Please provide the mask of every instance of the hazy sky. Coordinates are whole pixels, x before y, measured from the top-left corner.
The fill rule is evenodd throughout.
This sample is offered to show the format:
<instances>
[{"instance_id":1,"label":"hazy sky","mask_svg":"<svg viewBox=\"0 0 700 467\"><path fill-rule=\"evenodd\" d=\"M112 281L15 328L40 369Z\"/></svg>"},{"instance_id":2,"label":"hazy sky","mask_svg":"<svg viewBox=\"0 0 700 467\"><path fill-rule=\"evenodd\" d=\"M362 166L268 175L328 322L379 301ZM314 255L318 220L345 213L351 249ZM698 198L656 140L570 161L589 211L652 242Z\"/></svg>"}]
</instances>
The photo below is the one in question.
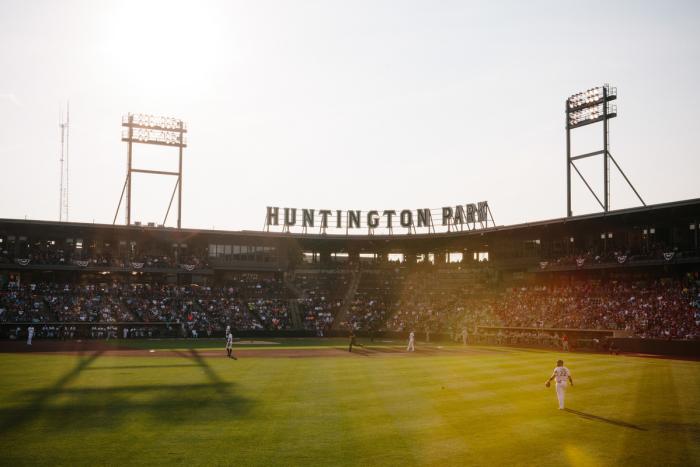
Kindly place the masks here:
<instances>
[{"instance_id":1,"label":"hazy sky","mask_svg":"<svg viewBox=\"0 0 700 467\"><path fill-rule=\"evenodd\" d=\"M59 107L69 98L71 107L70 188L70 220L111 223L125 177L126 147L120 140L122 115L132 111L180 117L189 125L189 147L185 150L183 227L261 230L267 205L329 209L414 209L488 200L498 224L510 224L565 216L565 156L564 101L569 94L607 82L618 88L618 118L611 123L611 151L649 204L700 197L698 136L700 128L700 2L573 2L326 1L54 1L0 0L0 218L59 219ZM162 222L174 180L139 174L134 179L134 220ZM136 163L142 168L174 168L175 153L136 148ZM614 209L636 205L636 200L619 175L613 174L611 201ZM580 181L575 180L574 214L596 211L597 205ZM574 140L576 152L592 151L602 138L599 127ZM580 167L600 191L602 159L582 161Z\"/></svg>"}]
</instances>

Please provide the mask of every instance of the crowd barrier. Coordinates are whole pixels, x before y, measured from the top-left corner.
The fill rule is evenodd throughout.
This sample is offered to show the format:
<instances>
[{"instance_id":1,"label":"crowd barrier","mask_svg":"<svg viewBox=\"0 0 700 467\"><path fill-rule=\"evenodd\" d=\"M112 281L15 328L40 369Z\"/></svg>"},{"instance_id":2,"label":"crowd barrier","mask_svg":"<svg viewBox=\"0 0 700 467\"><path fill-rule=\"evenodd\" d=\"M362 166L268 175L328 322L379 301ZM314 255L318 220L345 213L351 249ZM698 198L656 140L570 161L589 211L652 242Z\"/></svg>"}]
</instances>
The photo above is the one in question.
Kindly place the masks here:
<instances>
[{"instance_id":1,"label":"crowd barrier","mask_svg":"<svg viewBox=\"0 0 700 467\"><path fill-rule=\"evenodd\" d=\"M41 339L106 339L109 333L109 338L129 339L134 338L177 338L192 337L191 331L179 323L153 323L139 322L117 323L79 322L50 322L46 323L0 323L0 339L27 339L27 329L31 324L35 330L34 338ZM301 330L234 330L234 337L239 338L305 337L312 337L316 335L313 331ZM209 332L204 330L198 330L198 338L225 338L223 330ZM125 337L124 328L128 330Z\"/></svg>"},{"instance_id":2,"label":"crowd barrier","mask_svg":"<svg viewBox=\"0 0 700 467\"><path fill-rule=\"evenodd\" d=\"M652 339L630 338L615 338L610 339L621 352L632 353L638 353L656 355L680 356L700 359L700 340L674 340Z\"/></svg>"},{"instance_id":3,"label":"crowd barrier","mask_svg":"<svg viewBox=\"0 0 700 467\"><path fill-rule=\"evenodd\" d=\"M618 332L611 330L586 330L496 327L479 327L477 332L467 334L467 343L472 345L520 346L562 350L562 336L567 334L571 351L583 351L648 354L700 358L700 340L678 340L648 339L633 337L615 337ZM56 322L52 323L0 323L0 339L26 340L29 325L34 325L36 339L102 339L175 338L192 337L192 333L179 323L151 323L131 322L127 323ZM314 330L234 330L235 338L301 338L320 337ZM428 335L422 331L416 333L416 342L462 342L461 331L456 333L432 332ZM356 337L373 341L390 340L407 341L409 332L382 331L378 332L358 332ZM224 338L224 331L199 331L199 338ZM322 337L349 337L349 331L336 330L325 333ZM125 336L124 328L128 330Z\"/></svg>"}]
</instances>

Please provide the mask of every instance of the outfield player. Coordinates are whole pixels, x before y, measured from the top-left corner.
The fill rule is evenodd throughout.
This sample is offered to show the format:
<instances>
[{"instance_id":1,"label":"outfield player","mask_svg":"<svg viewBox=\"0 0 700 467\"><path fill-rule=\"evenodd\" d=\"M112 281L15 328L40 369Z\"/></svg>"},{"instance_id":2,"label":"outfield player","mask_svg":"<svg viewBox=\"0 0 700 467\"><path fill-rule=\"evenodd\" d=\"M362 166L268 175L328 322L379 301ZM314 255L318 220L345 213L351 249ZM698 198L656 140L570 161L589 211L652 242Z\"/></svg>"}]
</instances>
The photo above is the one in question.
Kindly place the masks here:
<instances>
[{"instance_id":1,"label":"outfield player","mask_svg":"<svg viewBox=\"0 0 700 467\"><path fill-rule=\"evenodd\" d=\"M560 410L564 409L564 400L567 381L573 386L573 382L570 371L563 365L563 360L558 360L557 365L549 379L546 381L545 386L549 387L552 380L556 380L556 392Z\"/></svg>"},{"instance_id":2,"label":"outfield player","mask_svg":"<svg viewBox=\"0 0 700 467\"><path fill-rule=\"evenodd\" d=\"M569 339L567 335L565 333L562 337L562 350L566 352L570 351L569 350Z\"/></svg>"},{"instance_id":3,"label":"outfield player","mask_svg":"<svg viewBox=\"0 0 700 467\"><path fill-rule=\"evenodd\" d=\"M409 335L409 340L408 342L407 351L412 352L416 351L415 350L414 344L415 342L415 334L412 330Z\"/></svg>"},{"instance_id":4,"label":"outfield player","mask_svg":"<svg viewBox=\"0 0 700 467\"><path fill-rule=\"evenodd\" d=\"M27 345L31 346L32 345L32 341L34 334L35 331L33 326L30 325L27 330L28 334L27 339Z\"/></svg>"},{"instance_id":5,"label":"outfield player","mask_svg":"<svg viewBox=\"0 0 700 467\"><path fill-rule=\"evenodd\" d=\"M348 351L351 352L354 345L356 345L356 337L354 332L351 328L349 336L349 346Z\"/></svg>"},{"instance_id":6,"label":"outfield player","mask_svg":"<svg viewBox=\"0 0 700 467\"><path fill-rule=\"evenodd\" d=\"M226 336L226 349L228 357L228 358L232 358L237 361L237 358L232 354L233 336L231 332L228 332Z\"/></svg>"}]
</instances>

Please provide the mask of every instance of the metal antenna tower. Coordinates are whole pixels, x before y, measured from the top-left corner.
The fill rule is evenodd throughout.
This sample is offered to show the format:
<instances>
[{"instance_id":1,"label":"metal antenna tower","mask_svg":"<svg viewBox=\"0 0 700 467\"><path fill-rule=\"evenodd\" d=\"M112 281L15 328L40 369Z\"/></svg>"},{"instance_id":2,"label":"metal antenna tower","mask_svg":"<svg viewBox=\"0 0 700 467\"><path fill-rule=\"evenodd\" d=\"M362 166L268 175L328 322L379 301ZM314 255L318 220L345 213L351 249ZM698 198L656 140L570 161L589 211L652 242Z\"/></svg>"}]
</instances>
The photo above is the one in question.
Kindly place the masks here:
<instances>
[{"instance_id":1,"label":"metal antenna tower","mask_svg":"<svg viewBox=\"0 0 700 467\"><path fill-rule=\"evenodd\" d=\"M60 185L59 208L59 221L69 221L69 127L70 123L69 102L66 102L66 112L65 117L61 109L59 120L59 126L61 133L60 166Z\"/></svg>"}]
</instances>

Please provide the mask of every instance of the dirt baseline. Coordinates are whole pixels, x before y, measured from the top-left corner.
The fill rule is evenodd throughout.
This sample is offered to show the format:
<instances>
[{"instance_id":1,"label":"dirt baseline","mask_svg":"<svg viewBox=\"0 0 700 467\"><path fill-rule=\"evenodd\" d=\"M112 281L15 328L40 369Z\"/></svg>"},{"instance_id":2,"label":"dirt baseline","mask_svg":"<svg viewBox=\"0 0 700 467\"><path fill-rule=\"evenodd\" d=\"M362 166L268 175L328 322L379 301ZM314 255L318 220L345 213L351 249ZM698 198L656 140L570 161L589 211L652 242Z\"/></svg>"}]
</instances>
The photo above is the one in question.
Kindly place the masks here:
<instances>
[{"instance_id":1,"label":"dirt baseline","mask_svg":"<svg viewBox=\"0 0 700 467\"><path fill-rule=\"evenodd\" d=\"M339 357L350 358L373 357L443 356L450 356L503 353L499 348L491 350L456 347L445 347L430 345L416 348L415 352L406 352L402 346L389 347L383 346L355 346L352 352L348 352L347 347L307 348L266 348L234 347L233 351L235 356L239 358L296 358L319 357ZM24 341L11 341L1 340L0 345L0 353L15 353L75 355L98 352L103 356L154 357L190 357L194 355L203 357L226 358L226 353L223 347L219 349L206 348L202 349L175 350L167 349L138 349L97 340L55 341L34 341L32 346L28 346Z\"/></svg>"}]
</instances>

